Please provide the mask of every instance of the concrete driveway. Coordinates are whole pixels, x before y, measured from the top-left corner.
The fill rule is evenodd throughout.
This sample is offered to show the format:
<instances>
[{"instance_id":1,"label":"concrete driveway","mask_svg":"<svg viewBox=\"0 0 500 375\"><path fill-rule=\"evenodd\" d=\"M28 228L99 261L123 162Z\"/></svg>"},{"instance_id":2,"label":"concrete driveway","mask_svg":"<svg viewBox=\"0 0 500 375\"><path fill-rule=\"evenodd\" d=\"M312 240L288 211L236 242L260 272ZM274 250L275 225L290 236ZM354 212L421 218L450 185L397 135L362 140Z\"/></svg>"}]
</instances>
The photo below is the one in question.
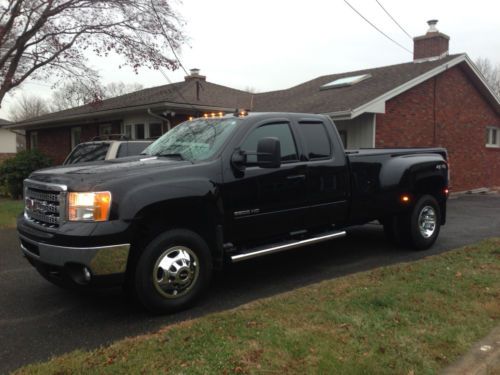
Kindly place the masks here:
<instances>
[{"instance_id":1,"label":"concrete driveway","mask_svg":"<svg viewBox=\"0 0 500 375\"><path fill-rule=\"evenodd\" d=\"M381 227L377 225L368 225L350 230L348 237L319 245L240 263L229 268L225 275L217 275L207 295L198 306L188 311L169 316L153 317L139 307L128 302L119 289L101 291L90 294L77 294L59 289L41 278L20 254L15 230L0 230L0 373L4 373L26 364L45 360L52 356L77 349L91 349L125 337L154 331L163 326L222 310L232 308L253 300L277 294L323 280L399 262L408 262L478 241L484 238L500 235L500 195L484 195L480 196L463 196L449 201L448 221L434 247L427 252L414 252L397 248L386 243Z\"/></svg>"}]
</instances>

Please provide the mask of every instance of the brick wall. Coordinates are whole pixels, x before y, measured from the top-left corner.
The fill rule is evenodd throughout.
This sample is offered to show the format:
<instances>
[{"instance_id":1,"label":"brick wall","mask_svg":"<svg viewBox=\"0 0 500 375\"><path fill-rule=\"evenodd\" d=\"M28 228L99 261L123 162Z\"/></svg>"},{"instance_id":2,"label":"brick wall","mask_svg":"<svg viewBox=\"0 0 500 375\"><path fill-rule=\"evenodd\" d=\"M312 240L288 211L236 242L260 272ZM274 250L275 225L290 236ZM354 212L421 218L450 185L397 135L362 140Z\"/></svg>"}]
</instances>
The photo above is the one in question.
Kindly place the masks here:
<instances>
[{"instance_id":1,"label":"brick wall","mask_svg":"<svg viewBox=\"0 0 500 375\"><path fill-rule=\"evenodd\" d=\"M435 77L386 102L386 114L377 114L376 125L376 147L426 147L439 146L448 148L451 173L451 188L456 192L475 188L500 186L500 149L486 148L486 126L500 126L500 117L481 94L477 90L458 65Z\"/></svg>"},{"instance_id":2,"label":"brick wall","mask_svg":"<svg viewBox=\"0 0 500 375\"><path fill-rule=\"evenodd\" d=\"M13 153L0 153L0 164L5 160L9 158L13 157L17 154Z\"/></svg>"},{"instance_id":3,"label":"brick wall","mask_svg":"<svg viewBox=\"0 0 500 375\"><path fill-rule=\"evenodd\" d=\"M76 127L81 127L82 131L81 136L81 142L86 142L99 135L99 124L83 124L80 125L56 128L42 129L35 130L38 134L38 148L41 152L50 157L55 165L62 164L62 163L71 150L71 128ZM121 133L120 122L112 122L112 133L116 134ZM26 138L27 144L27 148L31 149L30 140L30 135L31 131L27 131Z\"/></svg>"}]
</instances>

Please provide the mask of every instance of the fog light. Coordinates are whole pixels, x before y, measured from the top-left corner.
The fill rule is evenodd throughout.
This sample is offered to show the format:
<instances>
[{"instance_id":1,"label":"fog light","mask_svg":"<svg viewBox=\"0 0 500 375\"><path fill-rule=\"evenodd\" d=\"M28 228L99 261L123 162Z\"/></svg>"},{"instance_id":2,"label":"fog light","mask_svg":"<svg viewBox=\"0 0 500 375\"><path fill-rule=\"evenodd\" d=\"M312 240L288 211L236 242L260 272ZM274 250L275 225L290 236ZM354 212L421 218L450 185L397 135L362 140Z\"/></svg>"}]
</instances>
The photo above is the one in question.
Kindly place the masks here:
<instances>
[{"instance_id":1,"label":"fog light","mask_svg":"<svg viewBox=\"0 0 500 375\"><path fill-rule=\"evenodd\" d=\"M90 271L87 267L83 267L83 273L84 279L87 283L88 282L91 280L91 275Z\"/></svg>"}]
</instances>

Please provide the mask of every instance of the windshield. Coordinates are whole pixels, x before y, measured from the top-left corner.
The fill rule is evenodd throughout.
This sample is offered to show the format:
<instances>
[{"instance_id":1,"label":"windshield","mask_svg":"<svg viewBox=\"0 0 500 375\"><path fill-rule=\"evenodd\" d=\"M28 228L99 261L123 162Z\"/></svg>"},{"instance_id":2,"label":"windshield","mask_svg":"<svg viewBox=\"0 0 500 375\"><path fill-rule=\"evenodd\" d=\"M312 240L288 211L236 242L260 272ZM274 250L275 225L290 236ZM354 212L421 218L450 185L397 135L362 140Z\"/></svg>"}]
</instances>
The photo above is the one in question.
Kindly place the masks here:
<instances>
[{"instance_id":1,"label":"windshield","mask_svg":"<svg viewBox=\"0 0 500 375\"><path fill-rule=\"evenodd\" d=\"M178 125L164 135L153 143L145 150L143 154L154 156L177 156L183 159L195 161L208 159L218 151L228 137L234 130L240 120L237 118L213 118L208 119L199 119L185 122Z\"/></svg>"},{"instance_id":2,"label":"windshield","mask_svg":"<svg viewBox=\"0 0 500 375\"><path fill-rule=\"evenodd\" d=\"M68 156L63 164L65 165L70 164L93 161L105 160L106 155L109 147L109 143L84 143L76 146Z\"/></svg>"}]
</instances>

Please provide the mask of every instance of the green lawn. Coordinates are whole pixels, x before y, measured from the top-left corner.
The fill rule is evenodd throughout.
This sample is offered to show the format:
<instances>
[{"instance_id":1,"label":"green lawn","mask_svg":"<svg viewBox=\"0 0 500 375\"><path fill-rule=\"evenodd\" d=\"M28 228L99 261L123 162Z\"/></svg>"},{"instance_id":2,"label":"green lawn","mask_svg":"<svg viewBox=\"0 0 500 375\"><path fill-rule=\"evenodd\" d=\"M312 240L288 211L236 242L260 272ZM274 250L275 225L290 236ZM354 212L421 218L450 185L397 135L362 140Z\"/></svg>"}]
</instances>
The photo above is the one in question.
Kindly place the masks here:
<instances>
[{"instance_id":1,"label":"green lawn","mask_svg":"<svg viewBox=\"0 0 500 375\"><path fill-rule=\"evenodd\" d=\"M18 374L138 374L147 373L194 374L434 374L465 353L472 344L483 337L500 322L500 238L410 263L391 266L323 282L245 305L236 309L165 327L156 333L122 340L110 346L91 351L77 351L18 370Z\"/></svg>"},{"instance_id":2,"label":"green lawn","mask_svg":"<svg viewBox=\"0 0 500 375\"><path fill-rule=\"evenodd\" d=\"M3 198L0 198L0 229L5 228L14 228L16 224L16 218L23 210L24 202L21 200L15 200Z\"/></svg>"}]
</instances>

